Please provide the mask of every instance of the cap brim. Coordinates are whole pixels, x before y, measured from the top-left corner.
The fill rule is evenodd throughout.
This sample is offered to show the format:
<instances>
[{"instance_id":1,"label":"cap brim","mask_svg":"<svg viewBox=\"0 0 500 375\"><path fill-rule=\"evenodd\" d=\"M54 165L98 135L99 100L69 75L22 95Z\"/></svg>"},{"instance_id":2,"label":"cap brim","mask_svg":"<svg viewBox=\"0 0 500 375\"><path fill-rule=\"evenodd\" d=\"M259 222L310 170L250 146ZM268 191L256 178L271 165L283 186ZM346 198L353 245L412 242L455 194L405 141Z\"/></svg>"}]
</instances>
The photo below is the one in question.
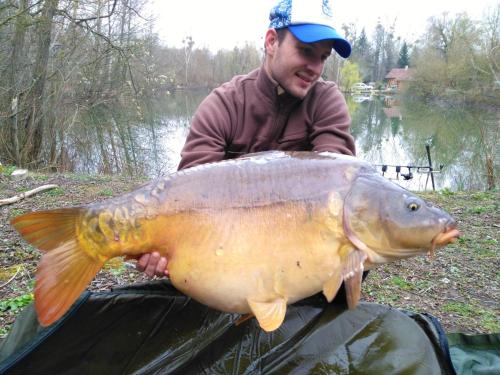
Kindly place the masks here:
<instances>
[{"instance_id":1,"label":"cap brim","mask_svg":"<svg viewBox=\"0 0 500 375\"><path fill-rule=\"evenodd\" d=\"M334 43L333 48L341 57L346 58L350 56L351 52L351 46L349 42L339 34L337 33L335 29L329 26L316 24L299 24L297 25L289 25L288 28L297 39L304 43L313 43L325 40L332 40Z\"/></svg>"}]
</instances>

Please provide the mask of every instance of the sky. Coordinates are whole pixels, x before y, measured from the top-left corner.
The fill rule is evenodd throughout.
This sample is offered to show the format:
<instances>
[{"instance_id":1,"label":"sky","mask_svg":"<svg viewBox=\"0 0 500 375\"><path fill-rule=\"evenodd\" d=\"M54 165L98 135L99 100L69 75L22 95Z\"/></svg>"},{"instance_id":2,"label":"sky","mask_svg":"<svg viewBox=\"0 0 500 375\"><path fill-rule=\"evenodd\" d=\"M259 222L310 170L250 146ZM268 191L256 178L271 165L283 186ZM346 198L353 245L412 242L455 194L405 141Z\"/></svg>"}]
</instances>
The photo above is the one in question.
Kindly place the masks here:
<instances>
[{"instance_id":1,"label":"sky","mask_svg":"<svg viewBox=\"0 0 500 375\"><path fill-rule=\"evenodd\" d=\"M275 4L274 0L151 0L149 9L156 20L155 29L163 43L169 46L180 47L185 36L191 35L197 48L206 47L214 51L221 49L231 49L235 46L241 46L248 42L260 48L263 44L263 37L268 26L269 9ZM452 14L466 11L472 19L480 19L487 8L495 6L500 0L422 0L412 1L390 0L350 0L344 1L330 0L335 24L340 32L342 23L354 23L359 33L364 26L369 37L379 19L386 28L395 21L397 35L410 42L415 40L425 31L428 18L432 16L438 16L445 12Z\"/></svg>"}]
</instances>

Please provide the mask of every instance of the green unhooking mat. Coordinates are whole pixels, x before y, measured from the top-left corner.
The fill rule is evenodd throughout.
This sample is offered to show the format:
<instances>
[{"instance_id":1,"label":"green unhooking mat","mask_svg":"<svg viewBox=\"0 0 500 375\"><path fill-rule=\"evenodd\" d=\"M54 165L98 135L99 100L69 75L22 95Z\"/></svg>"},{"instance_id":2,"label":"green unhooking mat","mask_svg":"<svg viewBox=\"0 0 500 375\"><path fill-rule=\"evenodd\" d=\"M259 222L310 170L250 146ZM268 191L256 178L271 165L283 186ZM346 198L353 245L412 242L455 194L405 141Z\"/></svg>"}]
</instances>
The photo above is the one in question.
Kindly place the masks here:
<instances>
[{"instance_id":1,"label":"green unhooking mat","mask_svg":"<svg viewBox=\"0 0 500 375\"><path fill-rule=\"evenodd\" d=\"M253 318L235 326L240 315L217 312L177 292L168 282L160 281L98 293L86 292L65 316L50 327L42 328L37 324L33 306L26 308L17 320L10 334L0 348L0 374L7 374L197 374L423 374L455 374L448 352L447 341L437 320L426 314L408 314L386 306L362 302L355 310L348 311L343 304L328 304L322 295L313 296L289 307L284 325L272 333L263 332Z\"/></svg>"},{"instance_id":2,"label":"green unhooking mat","mask_svg":"<svg viewBox=\"0 0 500 375\"><path fill-rule=\"evenodd\" d=\"M481 375L500 374L500 334L468 335L457 333L447 335L449 343L452 361L458 375L467 375L472 374Z\"/></svg>"}]
</instances>

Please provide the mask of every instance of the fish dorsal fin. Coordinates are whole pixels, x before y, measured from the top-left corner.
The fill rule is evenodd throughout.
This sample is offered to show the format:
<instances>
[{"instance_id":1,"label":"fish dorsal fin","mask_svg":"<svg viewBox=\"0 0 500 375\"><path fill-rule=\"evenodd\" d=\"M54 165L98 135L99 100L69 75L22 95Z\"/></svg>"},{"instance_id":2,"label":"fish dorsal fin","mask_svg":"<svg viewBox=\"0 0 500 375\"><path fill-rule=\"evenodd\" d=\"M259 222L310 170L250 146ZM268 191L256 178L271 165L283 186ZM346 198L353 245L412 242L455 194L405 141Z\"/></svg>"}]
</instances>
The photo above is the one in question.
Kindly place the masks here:
<instances>
[{"instance_id":1,"label":"fish dorsal fin","mask_svg":"<svg viewBox=\"0 0 500 375\"><path fill-rule=\"evenodd\" d=\"M273 331L280 327L285 317L287 305L286 299L282 298L277 298L271 301L267 302L259 302L248 298L247 301L253 314L254 314L259 323L260 327L267 332Z\"/></svg>"},{"instance_id":2,"label":"fish dorsal fin","mask_svg":"<svg viewBox=\"0 0 500 375\"><path fill-rule=\"evenodd\" d=\"M335 271L333 275L327 280L323 286L323 293L326 298L328 302L331 302L336 295L342 283L343 279L342 273L340 269L336 271Z\"/></svg>"},{"instance_id":3,"label":"fish dorsal fin","mask_svg":"<svg viewBox=\"0 0 500 375\"><path fill-rule=\"evenodd\" d=\"M364 262L367 258L367 255L362 251L358 249L352 249L347 256L346 262L344 267L343 278L346 290L346 297L349 309L354 309L357 305L360 298L362 278L364 267Z\"/></svg>"}]
</instances>

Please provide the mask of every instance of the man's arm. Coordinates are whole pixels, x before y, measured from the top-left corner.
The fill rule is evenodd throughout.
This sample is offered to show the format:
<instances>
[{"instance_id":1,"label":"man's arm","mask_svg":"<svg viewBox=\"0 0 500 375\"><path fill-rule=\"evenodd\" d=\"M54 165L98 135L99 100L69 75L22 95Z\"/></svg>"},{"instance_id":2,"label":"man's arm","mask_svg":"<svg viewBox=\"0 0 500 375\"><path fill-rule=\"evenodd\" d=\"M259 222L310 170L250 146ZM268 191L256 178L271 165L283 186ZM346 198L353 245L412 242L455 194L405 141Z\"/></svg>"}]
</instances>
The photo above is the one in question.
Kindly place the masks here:
<instances>
[{"instance_id":1,"label":"man's arm","mask_svg":"<svg viewBox=\"0 0 500 375\"><path fill-rule=\"evenodd\" d=\"M317 98L316 109L314 115L315 122L312 127L310 135L310 141L313 147L313 151L327 151L350 155L356 155L354 139L350 133L351 119L346 102L342 94L334 84L328 84L328 88Z\"/></svg>"},{"instance_id":2,"label":"man's arm","mask_svg":"<svg viewBox=\"0 0 500 375\"><path fill-rule=\"evenodd\" d=\"M182 169L202 164L224 160L226 146L230 142L231 126L235 116L231 108L221 95L215 90L208 96L203 101L198 108L193 117L188 135L185 144L181 153L181 160L178 169Z\"/></svg>"},{"instance_id":3,"label":"man's arm","mask_svg":"<svg viewBox=\"0 0 500 375\"><path fill-rule=\"evenodd\" d=\"M215 91L208 96L203 101L198 108L192 120L189 132L183 149L181 153L182 157L178 169L188 168L197 165L224 160L226 144L230 137L231 111L220 95ZM139 258L136 266L139 271L144 272L148 277L159 276L168 276L168 271L167 269L168 259L156 251L150 253L144 254Z\"/></svg>"}]
</instances>

